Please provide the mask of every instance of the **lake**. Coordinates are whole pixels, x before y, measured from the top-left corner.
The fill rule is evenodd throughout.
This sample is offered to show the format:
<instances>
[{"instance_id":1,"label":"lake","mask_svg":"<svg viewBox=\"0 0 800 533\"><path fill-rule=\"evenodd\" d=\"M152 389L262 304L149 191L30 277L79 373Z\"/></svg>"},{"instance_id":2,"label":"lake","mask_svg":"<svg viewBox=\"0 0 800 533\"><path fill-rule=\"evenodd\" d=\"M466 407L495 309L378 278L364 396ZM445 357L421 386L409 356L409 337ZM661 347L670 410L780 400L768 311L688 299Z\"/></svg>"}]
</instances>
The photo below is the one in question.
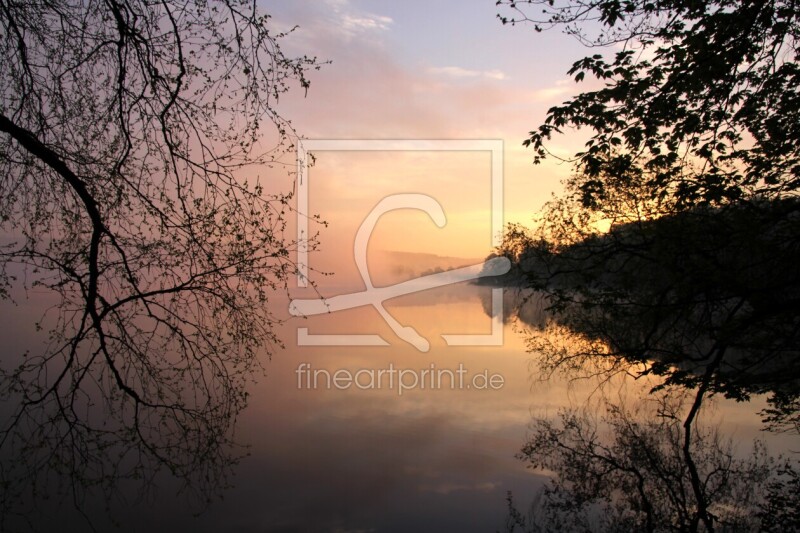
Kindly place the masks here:
<instances>
[{"instance_id":1,"label":"lake","mask_svg":"<svg viewBox=\"0 0 800 533\"><path fill-rule=\"evenodd\" d=\"M115 502L112 514L120 523L119 531L277 532L300 531L354 532L359 531L497 531L505 527L507 493L511 490L518 505L526 506L546 479L515 457L524 443L532 416L551 416L563 407L583 404L598 385L591 381L571 381L557 375L546 382L538 379L537 353L526 352L526 334L512 318L504 323L502 346L447 346L440 334L489 334L493 325L486 311L492 288L464 283L395 298L387 303L387 309L401 324L412 326L432 344L427 354L397 338L373 307L363 307L303 319L288 317L288 300L276 301L276 312L287 318L279 332L287 347L262 362L265 373L251 387L250 403L237 424L238 440L249 445L249 455L238 465L232 486L200 516L166 476L150 500ZM753 438L765 438L771 451L787 451L792 445L791 439L762 433L757 410L765 404L759 398L746 405L720 400L703 416L720 424L746 454ZM379 334L389 346L298 346L298 327L312 334ZM621 379L606 386L634 402L644 395L647 384ZM85 526L68 507L57 512L60 531L85 531ZM15 313L22 325L36 301L25 303ZM339 287L322 291L327 296L355 289ZM103 517L103 508L88 504L89 514Z\"/></svg>"}]
</instances>

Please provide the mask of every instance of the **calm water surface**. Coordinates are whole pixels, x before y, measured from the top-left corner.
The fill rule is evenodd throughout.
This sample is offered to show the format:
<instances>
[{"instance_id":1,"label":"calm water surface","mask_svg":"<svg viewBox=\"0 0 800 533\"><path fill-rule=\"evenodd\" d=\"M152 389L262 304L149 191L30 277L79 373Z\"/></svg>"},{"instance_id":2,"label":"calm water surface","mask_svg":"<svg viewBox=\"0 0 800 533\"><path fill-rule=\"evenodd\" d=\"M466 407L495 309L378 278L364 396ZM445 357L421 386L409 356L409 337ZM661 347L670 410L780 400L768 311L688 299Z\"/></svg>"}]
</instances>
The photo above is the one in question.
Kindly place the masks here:
<instances>
[{"instance_id":1,"label":"calm water surface","mask_svg":"<svg viewBox=\"0 0 800 533\"><path fill-rule=\"evenodd\" d=\"M595 384L554 379L546 383L536 380L536 354L527 354L524 336L509 322L504 327L504 345L487 347L449 347L439 335L443 333L490 333L491 323L483 306L492 289L464 284L396 298L386 307L402 324L411 325L432 342L430 352L422 353L396 337L372 307L304 319L292 319L281 327L287 348L264 362L265 373L252 388L251 402L238 424L239 440L251 444L250 456L239 465L233 488L199 517L193 516L191 507L165 482L154 501L141 504L121 503L114 512L122 531L277 532L304 531L358 532L427 531L492 532L502 528L506 514L505 499L509 490L522 505L531 499L545 478L514 457L524 443L531 416L554 413L561 407L578 404L594 389ZM467 376L485 372L502 375L505 384L498 390L450 390L446 373L441 390L387 388L372 390L327 388L323 377L315 389L297 385L299 364L325 372L394 369L464 369ZM756 412L761 403L739 404L718 402L710 416L722 422L724 430L747 449L752 438L762 436ZM306 327L312 333L378 333L392 345L380 347L331 347L297 346L297 327ZM788 446L771 436L768 442L772 450ZM66 530L84 531L79 522L70 520ZM628 393L635 399L639 384L631 384Z\"/></svg>"}]
</instances>

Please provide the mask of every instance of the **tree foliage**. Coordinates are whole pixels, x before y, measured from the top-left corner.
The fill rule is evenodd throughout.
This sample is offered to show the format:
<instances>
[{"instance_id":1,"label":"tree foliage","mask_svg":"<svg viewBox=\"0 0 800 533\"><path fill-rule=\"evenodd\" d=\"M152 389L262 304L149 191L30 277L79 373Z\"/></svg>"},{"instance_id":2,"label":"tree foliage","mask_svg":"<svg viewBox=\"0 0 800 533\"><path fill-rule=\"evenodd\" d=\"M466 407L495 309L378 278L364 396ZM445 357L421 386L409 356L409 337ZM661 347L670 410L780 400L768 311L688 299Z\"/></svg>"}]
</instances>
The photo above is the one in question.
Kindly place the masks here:
<instances>
[{"instance_id":1,"label":"tree foliage","mask_svg":"<svg viewBox=\"0 0 800 533\"><path fill-rule=\"evenodd\" d=\"M259 177L291 146L293 128L275 109L279 97L293 85L308 90L307 71L318 67L314 58L285 56L269 16L249 0L177 1L105 0L38 2L1 0L0 11L0 219L5 236L0 244L0 295L10 299L22 289L45 293L54 305L39 324L48 338L25 353L4 353L0 397L9 410L0 429L2 502L7 508L47 489L50 473L66 474L73 493L97 485L110 488L119 477L142 477L161 467L201 490L218 488L233 457L232 427L247 398L245 387L257 362L256 354L277 344L269 298L295 270L288 256L294 244L282 235L291 194L266 186Z\"/></svg>"},{"instance_id":2,"label":"tree foliage","mask_svg":"<svg viewBox=\"0 0 800 533\"><path fill-rule=\"evenodd\" d=\"M547 155L547 139L569 127L584 127L592 133L584 151L575 155L576 173L572 181L585 207L598 207L615 191L639 183L648 198L659 202L665 210L684 209L699 204L718 205L749 200L755 195L771 197L795 193L800 185L800 73L799 61L800 11L793 0L664 0L573 0L558 2L551 0L499 1L509 11L499 15L504 23L532 22L539 29L559 25L589 45L615 45L606 53L597 53L575 62L569 72L579 82L590 76L603 85L600 89L587 91L549 110L544 123L531 133L525 143L534 149L537 162Z\"/></svg>"}]
</instances>

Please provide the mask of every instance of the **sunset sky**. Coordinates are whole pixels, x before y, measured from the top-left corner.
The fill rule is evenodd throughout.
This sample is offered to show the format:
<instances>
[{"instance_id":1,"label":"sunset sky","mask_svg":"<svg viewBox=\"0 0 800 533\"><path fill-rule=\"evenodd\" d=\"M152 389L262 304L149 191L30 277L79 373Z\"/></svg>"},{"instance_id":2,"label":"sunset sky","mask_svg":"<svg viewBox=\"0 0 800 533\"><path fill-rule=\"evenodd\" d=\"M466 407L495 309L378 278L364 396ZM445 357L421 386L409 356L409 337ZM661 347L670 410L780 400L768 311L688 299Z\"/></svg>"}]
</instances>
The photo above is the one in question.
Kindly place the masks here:
<instances>
[{"instance_id":1,"label":"sunset sky","mask_svg":"<svg viewBox=\"0 0 800 533\"><path fill-rule=\"evenodd\" d=\"M569 173L569 165L554 162L533 166L531 151L521 147L527 133L542 121L548 108L563 101L581 88L565 74L572 62L587 52L574 40L556 31L536 33L531 25L503 26L496 17L497 8L492 0L441 2L370 0L329 0L302 3L287 0L271 4L276 27L283 29L295 23L300 27L285 41L286 52L312 55L331 62L312 74L308 97L297 91L281 102L280 110L292 120L299 133L310 139L501 139L504 143L504 221L527 223ZM322 233L322 252L352 248L353 234L369 210L384 196L400 192L418 192L432 195L443 205L449 224L439 229L422 212L406 211L386 215L379 223L370 243L370 249L422 252L466 258L482 257L491 251L489 153L321 153L310 173L310 209L331 223ZM557 137L550 147L567 155L580 148L579 135Z\"/></svg>"}]
</instances>

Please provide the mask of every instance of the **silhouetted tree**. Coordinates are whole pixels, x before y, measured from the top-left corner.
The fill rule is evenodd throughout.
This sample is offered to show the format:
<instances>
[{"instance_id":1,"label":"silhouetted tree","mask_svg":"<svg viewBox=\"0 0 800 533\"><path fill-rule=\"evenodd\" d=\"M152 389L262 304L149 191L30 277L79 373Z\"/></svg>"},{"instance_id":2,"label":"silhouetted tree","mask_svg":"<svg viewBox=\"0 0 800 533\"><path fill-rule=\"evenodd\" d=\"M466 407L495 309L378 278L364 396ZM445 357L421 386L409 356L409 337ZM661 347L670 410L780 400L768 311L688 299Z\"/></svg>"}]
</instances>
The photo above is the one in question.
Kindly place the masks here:
<instances>
[{"instance_id":1,"label":"silhouetted tree","mask_svg":"<svg viewBox=\"0 0 800 533\"><path fill-rule=\"evenodd\" d=\"M717 392L743 400L751 393L771 391L773 406L765 415L774 428L795 427L800 378L795 368L800 349L800 280L796 267L800 245L800 204L796 199L800 181L800 66L800 11L792 1L703 0L697 1L601 0L499 0L503 24L532 23L537 31L558 26L587 45L606 49L575 62L569 72L578 83L591 76L601 88L586 91L549 110L543 123L523 142L534 150L535 163L549 156L548 139L568 128L581 128L590 135L585 148L571 159L575 172L565 182L565 193L548 204L534 232L512 227L500 251L518 264L507 282L542 291L549 310L543 330L575 336L569 342L554 342L539 329L532 331L531 349L544 352L545 366L604 373L624 372L664 377L661 387L680 384L694 391L694 399L682 416L682 454L699 524L712 531L716 519L693 454L694 425L706 397Z\"/></svg>"},{"instance_id":2,"label":"silhouetted tree","mask_svg":"<svg viewBox=\"0 0 800 533\"><path fill-rule=\"evenodd\" d=\"M274 108L278 98L294 84L307 91L307 71L318 67L314 58L285 56L267 15L249 0L179 1L101 0L40 2L0 1L0 219L5 236L0 246L0 295L6 299L31 288L54 296L54 305L39 324L47 332L46 343L21 354L4 350L0 392L5 411L0 436L3 517L45 494L53 474L67 476L66 488L78 502L85 488L111 489L119 477L146 478L161 468L202 492L222 487L228 468L239 454L232 447L232 427L247 398L245 386L257 364L256 354L277 343L269 297L296 269L288 257L293 245L283 234L290 193L266 186L259 177L292 145L293 129Z\"/></svg>"},{"instance_id":3,"label":"silhouetted tree","mask_svg":"<svg viewBox=\"0 0 800 533\"><path fill-rule=\"evenodd\" d=\"M602 88L585 92L548 111L546 119L524 143L534 148L536 162L547 156L546 140L568 127L584 127L592 134L584 151L575 155L576 173L570 182L585 207L602 210L610 199L635 187L642 203L658 213L703 204L719 205L794 193L800 186L800 70L799 61L800 11L792 0L753 1L745 0L652 1L648 0L499 0L507 11L498 15L504 23L531 22L538 30L558 25L590 46L615 45L612 53L592 55L575 62L569 72L579 82L588 76L602 82ZM616 213L634 217L642 212Z\"/></svg>"},{"instance_id":4,"label":"silhouetted tree","mask_svg":"<svg viewBox=\"0 0 800 533\"><path fill-rule=\"evenodd\" d=\"M793 369L799 346L800 279L797 274L799 203L795 200L800 174L800 149L798 67L800 12L793 2L600 0L550 1L500 1L514 16L499 14L504 23L533 22L537 29L558 25L590 45L618 45L609 60L599 53L576 62L570 71L580 82L587 74L603 82L603 88L583 93L549 110L544 123L524 142L536 150L536 162L547 156L546 139L568 127L584 127L593 133L584 150L574 156L575 173L567 180L565 195L550 202L534 234L512 227L501 250L520 264L514 284L529 284L547 293L554 319L598 342L593 352L648 364L646 372L667 375L670 380L742 397L747 389L762 392L770 381L776 404L769 414L771 423L793 426L791 409L800 393L800 380ZM534 11L541 20L527 16Z\"/></svg>"}]
</instances>

